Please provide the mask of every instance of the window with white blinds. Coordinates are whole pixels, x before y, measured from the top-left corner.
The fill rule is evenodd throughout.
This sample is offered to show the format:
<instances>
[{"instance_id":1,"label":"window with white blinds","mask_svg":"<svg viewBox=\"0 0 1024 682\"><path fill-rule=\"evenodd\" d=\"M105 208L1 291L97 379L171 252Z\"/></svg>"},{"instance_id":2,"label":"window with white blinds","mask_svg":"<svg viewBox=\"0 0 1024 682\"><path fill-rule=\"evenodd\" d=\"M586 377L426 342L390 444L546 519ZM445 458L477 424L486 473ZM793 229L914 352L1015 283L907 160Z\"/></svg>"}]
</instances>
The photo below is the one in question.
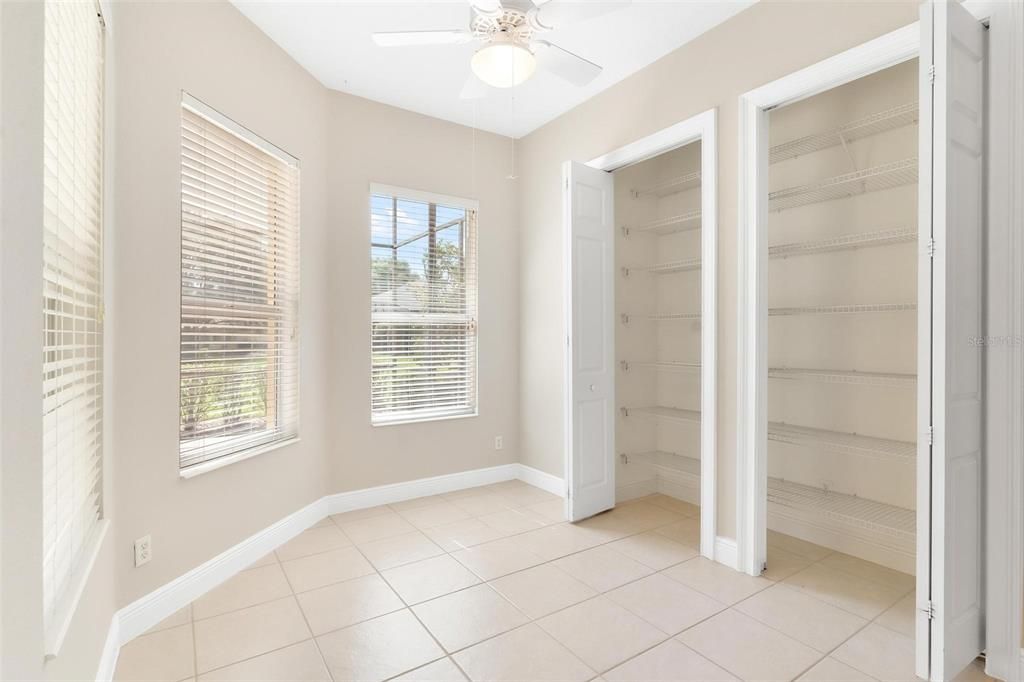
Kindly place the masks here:
<instances>
[{"instance_id":1,"label":"window with white blinds","mask_svg":"<svg viewBox=\"0 0 1024 682\"><path fill-rule=\"evenodd\" d=\"M103 28L96 2L44 2L43 174L42 427L43 443L43 592L44 624L49 638L53 629L60 629L73 605L72 586L79 583L98 542L102 502L103 384L102 194L103 190Z\"/></svg>"},{"instance_id":2,"label":"window with white blinds","mask_svg":"<svg viewBox=\"0 0 1024 682\"><path fill-rule=\"evenodd\" d=\"M371 411L373 424L381 424L472 415L477 413L477 307L476 246L477 210L472 203L389 188L374 187L371 197L371 298Z\"/></svg>"},{"instance_id":3,"label":"window with white blinds","mask_svg":"<svg viewBox=\"0 0 1024 682\"><path fill-rule=\"evenodd\" d=\"M476 415L476 208L471 202L431 197L412 191L376 186L371 196L371 341L372 361L371 412L373 424L383 424Z\"/></svg>"},{"instance_id":4,"label":"window with white blinds","mask_svg":"<svg viewBox=\"0 0 1024 682\"><path fill-rule=\"evenodd\" d=\"M299 161L186 94L182 104L181 209L180 449L180 466L183 472L204 470L206 464L221 458L247 456L298 436L299 365L298 320L299 282Z\"/></svg>"}]
</instances>

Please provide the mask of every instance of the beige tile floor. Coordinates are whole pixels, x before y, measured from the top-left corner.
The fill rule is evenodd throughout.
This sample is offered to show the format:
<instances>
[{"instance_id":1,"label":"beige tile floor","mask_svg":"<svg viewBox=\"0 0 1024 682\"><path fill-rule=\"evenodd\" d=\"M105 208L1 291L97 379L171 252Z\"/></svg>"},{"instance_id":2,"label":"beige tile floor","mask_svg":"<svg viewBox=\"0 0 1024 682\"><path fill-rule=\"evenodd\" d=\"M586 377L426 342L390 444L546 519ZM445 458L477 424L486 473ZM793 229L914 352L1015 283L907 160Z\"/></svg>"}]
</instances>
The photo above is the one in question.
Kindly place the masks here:
<instances>
[{"instance_id":1,"label":"beige tile floor","mask_svg":"<svg viewBox=\"0 0 1024 682\"><path fill-rule=\"evenodd\" d=\"M752 578L698 557L699 509L659 494L619 505L615 510L575 525L562 523L562 500L517 480L330 517L122 648L115 680L232 680L611 680L913 680L913 578L785 535L769 534L769 568L764 577ZM977 664L962 679L986 679Z\"/></svg>"}]
</instances>

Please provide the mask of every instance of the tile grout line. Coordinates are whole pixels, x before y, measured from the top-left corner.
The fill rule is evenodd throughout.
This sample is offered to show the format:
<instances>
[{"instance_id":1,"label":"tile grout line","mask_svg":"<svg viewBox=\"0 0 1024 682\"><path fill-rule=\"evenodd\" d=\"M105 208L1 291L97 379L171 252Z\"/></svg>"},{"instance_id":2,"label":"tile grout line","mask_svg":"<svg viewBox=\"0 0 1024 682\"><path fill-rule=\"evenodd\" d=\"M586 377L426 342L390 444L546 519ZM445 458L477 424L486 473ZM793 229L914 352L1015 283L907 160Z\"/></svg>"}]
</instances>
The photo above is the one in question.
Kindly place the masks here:
<instances>
[{"instance_id":1,"label":"tile grout line","mask_svg":"<svg viewBox=\"0 0 1024 682\"><path fill-rule=\"evenodd\" d=\"M329 666L314 632L311 626L307 615L298 599L298 595L290 579L281 565L282 572L284 573L285 579L291 591L291 596L310 634L311 639L328 675L333 682L334 675Z\"/></svg>"},{"instance_id":2,"label":"tile grout line","mask_svg":"<svg viewBox=\"0 0 1024 682\"><path fill-rule=\"evenodd\" d=\"M198 682L199 677L198 666L198 651L196 633L196 622L194 616L194 610L191 602L187 605L192 636L193 664L193 671L194 679Z\"/></svg>"},{"instance_id":3,"label":"tile grout line","mask_svg":"<svg viewBox=\"0 0 1024 682\"><path fill-rule=\"evenodd\" d=\"M649 532L653 532L659 528L663 528L680 522L681 521L677 519L670 522L652 527L645 530L638 531L621 537L606 541L600 544L573 552L572 553L557 557L526 568L503 575L491 580L496 580L513 574L522 572L545 564L552 563L560 559L576 554L587 551L594 548L609 544L616 541L637 535ZM406 604L406 607L410 612L417 620L421 625L436 642L442 651L446 652L447 657L452 658L453 662L461 670L461 666L458 666L453 657L453 655L460 652L472 647L500 636L518 628L523 626L522 625L502 632L491 636L479 641L461 648L448 654L444 646L438 641L434 635L430 630L419 618L417 614L413 611L412 607L408 605L402 597L396 593L396 595L403 604ZM473 587L476 587L482 585L486 585L503 599L509 602L516 610L521 612L521 610L512 603L498 590L491 585L490 584L491 581L488 581L478 574L477 574L467 567L466 568L478 578L482 581L474 585L459 589L443 595L440 595L431 599L425 600L416 604L417 605L423 604L433 600L438 599L467 590ZM343 627L321 633L320 635L312 635L312 639L315 641L317 637L325 636L325 635L340 631L369 621L387 614L380 614L380 615L364 619L355 623L352 623ZM360 547L355 543L351 546L360 554L387 585L394 591L394 590L387 581L387 579L383 576L381 572L365 555ZM258 654L251 657L246 658L221 667L227 667L227 665L234 665L238 663L256 658L260 656L275 652L280 650L289 646L293 646L295 644L291 644L280 647L278 647L269 651ZM597 597L602 596L608 592L597 592L594 596L577 603L564 607L553 612L548 614L545 614L544 618L564 610L572 607L589 600ZM520 535L537 530L542 530L543 528L547 528L559 525L572 525L565 522L554 522L538 528L532 529L515 534L516 535ZM313 591L317 589L322 589L325 587L330 587L330 586L352 581L367 576L358 576L354 578L350 578L346 580L340 581L316 588L313 588L313 590L308 590L305 592ZM654 573L649 574L635 579L617 587L613 589L615 589L637 581L656 573L660 571L654 571ZM390 568L397 568L401 566L410 565L426 559L424 559L409 562ZM536 623L538 619L534 619L524 613L522 614L528 619L529 623ZM275 559L282 568L283 570L283 564L288 562L281 562L275 551L274 556ZM291 585L290 580L287 579L287 574L285 574L286 579L288 582L289 586L293 593L293 597L300 593L295 593L294 589ZM691 559L685 560L671 566L667 568L691 561L697 557L691 557ZM446 551L443 547L439 547L445 554L450 556L453 553ZM251 606L242 607L242 609L237 609L234 611L242 610L245 608L249 608L256 605L249 605ZM564 645L556 639L552 637L553 640L557 642L564 647ZM542 627L540 629L550 636L550 634ZM674 542L678 542L670 538L663 536L667 539ZM320 554L326 553L333 550L327 550L327 552L321 552L317 554ZM675 512L672 510L667 510L677 514L680 512ZM684 515L683 514L683 518L692 518ZM300 603L299 605L300 612L302 611ZM436 659L430 662L435 662L440 659ZM686 545L682 545L682 543L678 543L685 547L689 547ZM394 613L398 611L396 610L388 613ZM319 644L317 643L318 652L319 650ZM377 540L366 541L369 542L373 542ZM341 549L346 547L336 548L337 549ZM272 599L270 601L274 601L277 599ZM508 537L515 537L514 536L505 536ZM656 627L652 623L652 627ZM379 538L382 539L389 539L387 538ZM302 612L304 617L305 618L304 612ZM268 602L261 602L264 603L270 603ZM225 614L218 614L221 615L227 615ZM498 539L504 539L503 537ZM486 544L485 542L480 544ZM637 562L642 564L643 566L642 562ZM401 675L406 673L400 673ZM398 537L396 536L390 536L393 537ZM663 507L660 508L664 509Z\"/></svg>"},{"instance_id":4,"label":"tile grout line","mask_svg":"<svg viewBox=\"0 0 1024 682\"><path fill-rule=\"evenodd\" d=\"M875 624L891 632L896 632L875 621L911 592L902 593L894 602L884 607L875 617L869 619L836 605L825 601L811 594L796 586L787 584L792 589L796 589L802 594L819 602L865 621L861 626L831 649L826 652L812 664L798 673L793 679L798 678L826 659L831 658L832 654L871 625ZM782 631L775 627L737 609L737 612L776 632L805 646L818 653L823 653L814 647ZM783 584L786 579L817 565L821 565L824 560L839 552L832 551L824 556L778 581L772 581L774 585ZM873 584L885 587L888 585L833 567L823 566L826 570L833 570L847 576L859 577ZM771 588L766 587L728 607L728 609L733 609L740 604ZM874 677L850 664L834 659L839 662L875 680ZM894 633L902 636L902 633Z\"/></svg>"},{"instance_id":5,"label":"tile grout line","mask_svg":"<svg viewBox=\"0 0 1024 682\"><path fill-rule=\"evenodd\" d=\"M289 596L296 601L296 605L303 617L311 634L310 638L276 647L263 652L248 656L233 662L207 670L202 674L206 674L217 671L264 656L281 651L290 647L309 641L313 641L318 651L331 679L333 680L333 675L330 671L316 641L316 636L312 635L312 630L309 625L301 606L297 601L297 595L294 591L285 573L285 578L292 593L284 596L275 598L267 601L233 610L217 616L208 617L207 619L216 617L258 606L280 600L287 599ZM280 565L280 563L275 554L275 561ZM195 664L198 669L198 661L196 660Z\"/></svg>"},{"instance_id":6,"label":"tile grout line","mask_svg":"<svg viewBox=\"0 0 1024 682\"><path fill-rule=\"evenodd\" d=\"M431 664L445 657L450 657L449 653L434 634L423 622L407 602L404 597L395 590L377 567L362 551L357 545L357 550L374 570L376 575L381 579L396 596L403 605L405 610L415 619L420 626L436 644L438 648L445 656L428 661L419 667ZM418 668L415 667L408 670L402 671L388 679L403 675ZM340 629L340 631L359 624L361 623L355 623ZM373 618L362 621L364 624ZM395 611L391 613L396 613L399 611Z\"/></svg>"},{"instance_id":7,"label":"tile grout line","mask_svg":"<svg viewBox=\"0 0 1024 682\"><path fill-rule=\"evenodd\" d=\"M270 553L275 563L285 576L293 600L303 617L305 623L322 661L333 679L333 674L327 666L325 658L317 640L318 637L349 628L392 613L396 613L400 610L408 610L421 626L436 643L445 656L429 661L407 671L399 673L396 677L437 662L445 658L449 659L464 676L465 672L454 659L454 655L495 638L531 624L536 626L570 655L590 670L589 665L580 660L566 645L546 631L543 627L539 625L539 621L552 615L599 597L605 597L612 592L626 586L658 574L663 574L668 570L698 558L700 555L670 565L660 569L649 566L617 549L608 547L615 552L630 560L634 561L648 569L652 572L628 581L609 590L597 591L593 596L543 615L539 618L534 618L524 612L498 589L492 583L503 578L520 573L549 564L563 571L554 563L560 560L580 553L607 546L618 541L648 533L656 532L661 529L689 519L699 518L699 510L697 517L690 515L689 510L682 511L650 501L646 503L663 511L669 512L678 516L678 518L646 528L632 529L624 535L608 538L602 536L600 528L595 530L596 535L594 539L600 540L597 544L570 552L550 559L546 559L537 564L488 579L484 577L458 560L452 554L500 540L518 537L536 531L560 526L565 527L575 525L564 521L555 521L530 508L549 502L545 501L529 505L520 505L516 507L508 507L507 511L519 512L530 511L535 515L545 518L549 522L537 527L513 533L472 545L465 546L460 544L457 545L458 549L451 549L441 544L432 537L427 535L427 531L443 526L456 523L470 521L476 521L498 532L505 532L486 523L480 517L499 512L490 512L486 514L469 517L430 526L422 527L412 524L406 516L389 505L384 505L388 511L372 516L364 517L368 519L377 518L386 514L394 514L411 525L413 529L406 532L366 541L364 544L399 537L400 535L418 532L439 549L440 553L434 557L427 557L401 563L394 566L389 566L387 570L411 565L442 556L451 557L465 568L481 582L422 601L412 605L394 589L383 574L383 569L378 568L376 564L368 559L359 544L351 539L334 515L326 515L331 522L331 526L315 526L306 530L312 530L316 527L332 527L340 531L344 537L352 544L315 552L290 559L283 562L275 549ZM298 594L284 570L284 564L293 561L323 554L342 549L348 547L354 548L358 554L364 558L373 570L373 575L377 575L399 599L405 608L389 612L385 614L379 614L318 635L314 635L308 619L298 600ZM448 653L444 646L439 642L434 634L422 621L413 609L413 607L452 595L481 585L485 585L516 610L526 618L526 622L510 629L496 634L474 643ZM707 620L728 610L733 609L741 603L751 598L777 584L783 584L787 579L823 562L836 553L830 551L822 557L816 560L812 560L805 566L777 580L764 579L770 583L756 592L730 605L723 605L724 608L690 625L679 633L669 634L639 614L635 613L627 607L609 598L611 602L621 607L652 627L659 632L666 635L665 639L617 663L608 670L621 666L655 648L664 644L670 640L678 642L709 662L719 667L716 663L676 638L688 630L699 625ZM910 591L901 594L893 603L886 606L881 612L871 619L867 619L864 625L816 661L811 667L819 663L826 658L830 657L836 650L871 624L876 624L890 632L896 632L876 621L907 595ZM858 578L883 587L889 587L889 584L832 566L824 565L823 568L848 576ZM196 645L196 621L192 613L192 605L188 604L192 633L194 662L193 668L198 678L198 663ZM216 670L233 665L278 651L302 642L297 642L273 649L214 669ZM803 594L818 601L848 613L845 609L826 602L790 583L786 583L788 587L799 590ZM358 576L331 583L313 589L320 589L360 579L367 576ZM675 582L717 601L714 596L667 576ZM666 535L661 535L667 540L678 544L689 549L693 549L692 547ZM436 504L446 502L467 513L464 509L450 500L442 497ZM222 615L272 601L276 599L272 599L265 602L249 605L217 615ZM803 643L767 624L762 624L777 632L798 642ZM423 509L436 505L428 504L409 508L411 509ZM789 552L803 559L809 559L795 552ZM239 572L243 572L257 567L251 567ZM522 548L522 551L530 553L528 549ZM635 502L640 503L643 498L639 498ZM599 671L599 675L607 671ZM624 504L618 506L623 507L628 506ZM578 579L569 574L574 580ZM353 521L359 521L364 519L356 519ZM590 530L584 526L583 530ZM858 614L851 614L860 618ZM610 531L614 534L619 531ZM500 497L497 493L492 493ZM757 619L752 619L760 623ZM473 495L464 495L468 497Z\"/></svg>"}]
</instances>

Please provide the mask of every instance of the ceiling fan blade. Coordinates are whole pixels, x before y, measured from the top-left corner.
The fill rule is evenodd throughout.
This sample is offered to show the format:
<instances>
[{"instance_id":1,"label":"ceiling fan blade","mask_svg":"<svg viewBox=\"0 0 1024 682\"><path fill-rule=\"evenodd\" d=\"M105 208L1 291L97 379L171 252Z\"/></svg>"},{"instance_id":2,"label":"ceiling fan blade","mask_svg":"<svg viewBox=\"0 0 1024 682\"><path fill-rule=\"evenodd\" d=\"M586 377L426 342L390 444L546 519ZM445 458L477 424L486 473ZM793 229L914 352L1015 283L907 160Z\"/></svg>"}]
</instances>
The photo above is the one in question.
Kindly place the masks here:
<instances>
[{"instance_id":1,"label":"ceiling fan blade","mask_svg":"<svg viewBox=\"0 0 1024 682\"><path fill-rule=\"evenodd\" d=\"M487 86L481 80L471 73L465 82L460 93L460 99L465 100L472 100L485 98L487 94Z\"/></svg>"},{"instance_id":2,"label":"ceiling fan blade","mask_svg":"<svg viewBox=\"0 0 1024 682\"><path fill-rule=\"evenodd\" d=\"M458 29L451 30L437 30L390 32L377 32L372 35L372 39L378 46L387 47L461 44L471 41L474 36L469 31Z\"/></svg>"},{"instance_id":3,"label":"ceiling fan blade","mask_svg":"<svg viewBox=\"0 0 1024 682\"><path fill-rule=\"evenodd\" d=\"M487 16L500 16L503 11L501 0L469 0L469 3L479 14Z\"/></svg>"},{"instance_id":4,"label":"ceiling fan blade","mask_svg":"<svg viewBox=\"0 0 1024 682\"><path fill-rule=\"evenodd\" d=\"M536 41L534 45L534 50L537 60L538 66L562 78L572 84L578 86L584 86L588 84L600 75L602 71L602 67L546 41Z\"/></svg>"},{"instance_id":5,"label":"ceiling fan blade","mask_svg":"<svg viewBox=\"0 0 1024 682\"><path fill-rule=\"evenodd\" d=\"M544 27L550 30L589 20L629 6L632 2L628 0L607 1L601 0L588 0L584 2L576 0L533 0L536 7L536 21Z\"/></svg>"}]
</instances>

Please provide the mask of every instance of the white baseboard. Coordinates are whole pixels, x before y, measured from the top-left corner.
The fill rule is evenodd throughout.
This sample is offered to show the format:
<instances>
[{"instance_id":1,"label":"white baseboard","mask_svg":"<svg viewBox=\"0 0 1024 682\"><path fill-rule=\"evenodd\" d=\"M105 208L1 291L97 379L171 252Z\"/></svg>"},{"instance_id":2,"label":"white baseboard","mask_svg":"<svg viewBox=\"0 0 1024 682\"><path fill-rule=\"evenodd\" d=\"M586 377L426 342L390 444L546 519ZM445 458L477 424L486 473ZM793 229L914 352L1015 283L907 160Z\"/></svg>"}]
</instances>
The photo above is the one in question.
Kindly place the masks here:
<instances>
[{"instance_id":1,"label":"white baseboard","mask_svg":"<svg viewBox=\"0 0 1024 682\"><path fill-rule=\"evenodd\" d=\"M714 560L731 568L737 571L738 561L738 548L736 540L729 538L719 536L715 538L714 549Z\"/></svg>"},{"instance_id":2,"label":"white baseboard","mask_svg":"<svg viewBox=\"0 0 1024 682\"><path fill-rule=\"evenodd\" d=\"M190 571L119 610L112 621L97 677L98 681L107 682L112 678L120 646L146 631L329 515L504 481L518 479L562 497L565 493L563 479L524 465L513 463L325 496L257 533Z\"/></svg>"},{"instance_id":3,"label":"white baseboard","mask_svg":"<svg viewBox=\"0 0 1024 682\"><path fill-rule=\"evenodd\" d=\"M211 590L322 519L327 515L327 505L324 497L253 535L204 563L119 610L115 617L119 619L119 641L121 645L141 634L204 594Z\"/></svg>"},{"instance_id":4,"label":"white baseboard","mask_svg":"<svg viewBox=\"0 0 1024 682\"><path fill-rule=\"evenodd\" d=\"M521 464L516 464L517 469L516 478L545 491L558 496L564 498L566 494L565 481L563 478L550 474L529 466Z\"/></svg>"},{"instance_id":5,"label":"white baseboard","mask_svg":"<svg viewBox=\"0 0 1024 682\"><path fill-rule=\"evenodd\" d=\"M326 499L326 514L335 514L392 503L520 478L519 464L508 464L466 471L346 492L329 495Z\"/></svg>"},{"instance_id":6,"label":"white baseboard","mask_svg":"<svg viewBox=\"0 0 1024 682\"><path fill-rule=\"evenodd\" d=\"M97 682L112 682L115 671L121 644L119 630L120 620L116 613L111 622L100 660L96 676Z\"/></svg>"}]
</instances>

